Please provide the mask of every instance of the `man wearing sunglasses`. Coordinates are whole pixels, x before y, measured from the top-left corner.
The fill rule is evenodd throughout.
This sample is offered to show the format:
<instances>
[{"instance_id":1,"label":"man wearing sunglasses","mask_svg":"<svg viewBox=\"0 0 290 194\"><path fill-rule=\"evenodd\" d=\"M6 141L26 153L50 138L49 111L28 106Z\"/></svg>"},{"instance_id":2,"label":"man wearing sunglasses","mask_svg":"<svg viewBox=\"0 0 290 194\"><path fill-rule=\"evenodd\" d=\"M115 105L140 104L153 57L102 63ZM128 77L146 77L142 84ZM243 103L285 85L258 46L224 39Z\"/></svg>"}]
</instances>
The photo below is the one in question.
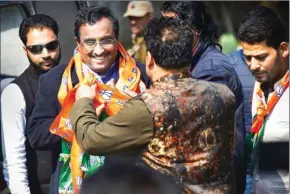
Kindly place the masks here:
<instances>
[{"instance_id":1,"label":"man wearing sunglasses","mask_svg":"<svg viewBox=\"0 0 290 194\"><path fill-rule=\"evenodd\" d=\"M57 22L52 18L46 15L40 14L36 14L24 19L21 24L19 30L19 35L24 45L23 49L30 63L28 67L23 73L4 89L1 97L2 133L1 135L2 141L4 177L11 193L34 194L49 193L49 186L51 174L56 165L51 162L58 156L54 156L48 151L35 151L28 142L27 126L29 118L34 107L35 95L38 89L38 83L40 75L47 72L59 63L60 59L60 49L58 39L58 32L59 30Z\"/></svg>"},{"instance_id":2,"label":"man wearing sunglasses","mask_svg":"<svg viewBox=\"0 0 290 194\"><path fill-rule=\"evenodd\" d=\"M77 142L73 141L75 135L69 132L73 130L62 131L66 129L70 129L70 121L63 114L70 110L65 108L69 106L71 93L75 87L85 83L95 82L99 86L103 88L108 87L108 85L114 86L114 92L122 91L127 89L139 92L143 90L148 83L149 80L145 72L145 67L137 64L118 41L119 31L119 25L118 21L109 9L105 7L92 6L79 11L75 19L74 30L77 47L73 56L68 65L59 65L51 71L40 77L40 88L36 96L36 100L35 107L28 126L29 141L34 149L39 150L51 150L55 153L60 153L59 149L61 148L59 167L60 175L52 180L51 188L53 188L52 193L77 193L84 177L87 176L92 168L98 169L104 162L104 157L100 156L92 157L81 152L81 149L71 150L77 147ZM102 100L109 101L114 98L117 106L121 105L121 100L114 96L111 88L101 91L96 100ZM105 163L111 161L116 162L115 157L110 158L106 157ZM110 129L107 129L113 133Z\"/></svg>"}]
</instances>

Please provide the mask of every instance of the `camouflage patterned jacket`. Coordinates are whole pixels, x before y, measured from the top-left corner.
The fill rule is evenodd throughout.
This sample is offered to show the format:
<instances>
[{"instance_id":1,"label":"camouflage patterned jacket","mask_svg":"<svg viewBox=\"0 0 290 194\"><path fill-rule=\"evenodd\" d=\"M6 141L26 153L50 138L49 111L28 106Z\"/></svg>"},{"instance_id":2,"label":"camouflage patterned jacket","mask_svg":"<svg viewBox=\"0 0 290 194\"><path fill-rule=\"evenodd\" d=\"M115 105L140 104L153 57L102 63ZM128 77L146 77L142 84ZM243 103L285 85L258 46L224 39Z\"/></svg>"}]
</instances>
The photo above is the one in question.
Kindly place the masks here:
<instances>
[{"instance_id":1,"label":"camouflage patterned jacket","mask_svg":"<svg viewBox=\"0 0 290 194\"><path fill-rule=\"evenodd\" d=\"M189 193L222 193L235 194L236 192L233 168L234 119L235 111L235 98L232 92L224 85L198 80L191 78L185 73L174 73L162 78L153 84L149 90L141 96L152 115L154 124L154 135L142 155L142 161L145 165L169 175L185 186L185 191Z\"/></svg>"}]
</instances>

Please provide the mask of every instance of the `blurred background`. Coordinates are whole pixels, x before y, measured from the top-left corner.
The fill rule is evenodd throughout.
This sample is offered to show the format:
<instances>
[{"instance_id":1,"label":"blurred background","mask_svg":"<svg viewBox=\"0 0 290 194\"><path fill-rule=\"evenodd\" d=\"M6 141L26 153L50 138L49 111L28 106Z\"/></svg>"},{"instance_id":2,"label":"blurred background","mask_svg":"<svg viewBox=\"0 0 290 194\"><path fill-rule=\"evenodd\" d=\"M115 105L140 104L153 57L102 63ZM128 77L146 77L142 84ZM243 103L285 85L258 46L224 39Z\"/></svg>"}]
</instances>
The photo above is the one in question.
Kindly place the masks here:
<instances>
[{"instance_id":1,"label":"blurred background","mask_svg":"<svg viewBox=\"0 0 290 194\"><path fill-rule=\"evenodd\" d=\"M1 77L1 85L6 85L6 82L2 79L20 75L28 65L28 61L22 49L22 43L18 35L19 26L22 20L29 15L37 13L43 13L51 16L56 19L60 27L60 32L59 36L62 52L61 63L67 64L72 56L73 51L76 46L74 38L73 29L74 18L77 12L80 8L92 5L99 5L108 6L115 14L118 18L120 23L120 40L125 47L129 47L131 43L131 35L128 18L123 18L123 15L126 10L129 1L0 1L1 35L1 65L0 69ZM262 4L274 9L282 19L287 27L288 30L289 26L289 1L207 1L205 2L209 9L219 28L218 34L219 38L219 41L224 48L223 52L227 53L237 49L238 43L235 37L235 33L239 26L240 21L246 11L257 4ZM158 14L164 1L152 1L154 8L154 15Z\"/></svg>"}]
</instances>

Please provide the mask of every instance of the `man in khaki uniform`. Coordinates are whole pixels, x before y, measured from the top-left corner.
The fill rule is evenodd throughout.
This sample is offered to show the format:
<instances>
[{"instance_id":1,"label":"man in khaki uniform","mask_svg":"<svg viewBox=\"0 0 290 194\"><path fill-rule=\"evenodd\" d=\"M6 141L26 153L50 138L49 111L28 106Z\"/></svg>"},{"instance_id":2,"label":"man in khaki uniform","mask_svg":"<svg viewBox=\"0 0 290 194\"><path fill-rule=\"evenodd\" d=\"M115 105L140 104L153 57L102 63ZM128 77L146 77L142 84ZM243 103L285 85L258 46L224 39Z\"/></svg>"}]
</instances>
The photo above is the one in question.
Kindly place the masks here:
<instances>
[{"instance_id":1,"label":"man in khaki uniform","mask_svg":"<svg viewBox=\"0 0 290 194\"><path fill-rule=\"evenodd\" d=\"M128 18L130 22L132 37L132 48L128 49L127 51L137 62L145 64L146 50L147 52L146 47L143 35L143 31L152 17L153 9L152 3L149 1L131 1L128 5L127 9L124 15L123 16Z\"/></svg>"}]
</instances>

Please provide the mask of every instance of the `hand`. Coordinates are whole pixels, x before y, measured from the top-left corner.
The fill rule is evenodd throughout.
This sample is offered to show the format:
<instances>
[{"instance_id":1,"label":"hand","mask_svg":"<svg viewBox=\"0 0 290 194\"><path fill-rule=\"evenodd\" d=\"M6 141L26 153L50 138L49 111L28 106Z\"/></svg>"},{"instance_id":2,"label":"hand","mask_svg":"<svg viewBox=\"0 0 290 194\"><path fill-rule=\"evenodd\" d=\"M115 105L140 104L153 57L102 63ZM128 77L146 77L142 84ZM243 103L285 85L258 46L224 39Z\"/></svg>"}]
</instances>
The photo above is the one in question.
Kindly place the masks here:
<instances>
[{"instance_id":1,"label":"hand","mask_svg":"<svg viewBox=\"0 0 290 194\"><path fill-rule=\"evenodd\" d=\"M128 89L124 89L123 92L124 93L132 97L134 97L138 95L137 93Z\"/></svg>"},{"instance_id":2,"label":"hand","mask_svg":"<svg viewBox=\"0 0 290 194\"><path fill-rule=\"evenodd\" d=\"M99 118L102 112L105 108L105 104L103 104L99 105L96 109L96 114L98 118Z\"/></svg>"},{"instance_id":3,"label":"hand","mask_svg":"<svg viewBox=\"0 0 290 194\"><path fill-rule=\"evenodd\" d=\"M83 85L79 86L76 92L76 101L82 98L88 97L86 98L94 99L96 95L96 89L95 91L96 85L96 84L91 85L93 86Z\"/></svg>"}]
</instances>

